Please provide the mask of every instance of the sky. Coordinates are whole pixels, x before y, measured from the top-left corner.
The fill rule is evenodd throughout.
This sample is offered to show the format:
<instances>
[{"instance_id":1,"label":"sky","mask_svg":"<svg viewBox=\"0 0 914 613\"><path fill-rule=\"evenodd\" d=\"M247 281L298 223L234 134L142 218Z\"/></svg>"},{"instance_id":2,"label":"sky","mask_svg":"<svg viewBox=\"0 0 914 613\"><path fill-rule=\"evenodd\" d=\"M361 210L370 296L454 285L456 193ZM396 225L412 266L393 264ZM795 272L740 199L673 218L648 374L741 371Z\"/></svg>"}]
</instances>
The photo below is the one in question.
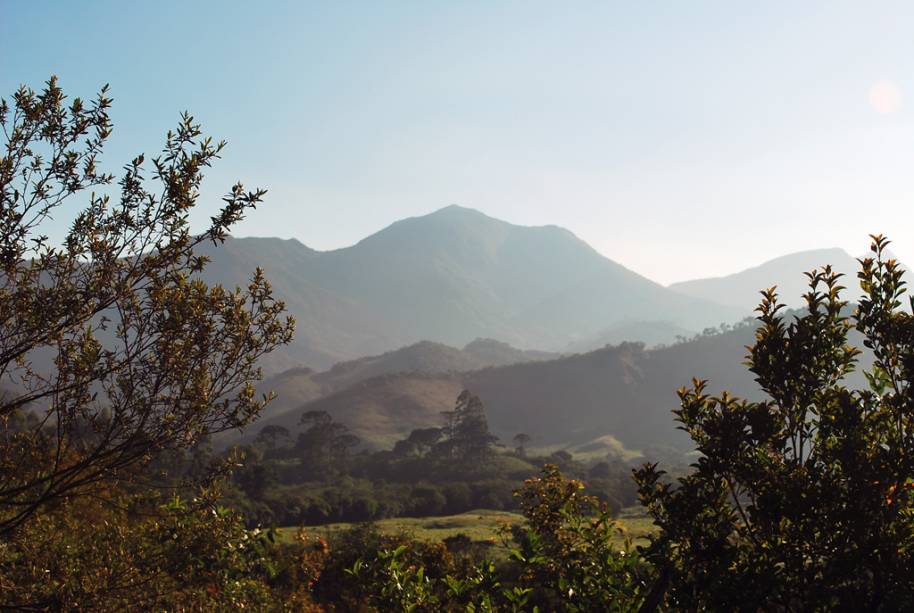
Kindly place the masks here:
<instances>
[{"instance_id":1,"label":"sky","mask_svg":"<svg viewBox=\"0 0 914 613\"><path fill-rule=\"evenodd\" d=\"M232 231L236 235L293 237L318 250L347 246L401 218L422 215L455 203L519 225L563 225L608 257L661 283L726 274L799 250L841 246L856 256L867 250L869 233L885 233L895 240L893 251L904 261L914 261L914 5L909 2L347 2L69 2L0 0L0 97L9 97L21 83L37 89L54 73L67 93L89 99L105 82L111 86L115 132L103 161L114 172L139 152L156 153L183 110L191 111L208 133L229 143L222 160L206 176L197 220L206 220L235 181L269 189L266 203Z\"/></svg>"}]
</instances>

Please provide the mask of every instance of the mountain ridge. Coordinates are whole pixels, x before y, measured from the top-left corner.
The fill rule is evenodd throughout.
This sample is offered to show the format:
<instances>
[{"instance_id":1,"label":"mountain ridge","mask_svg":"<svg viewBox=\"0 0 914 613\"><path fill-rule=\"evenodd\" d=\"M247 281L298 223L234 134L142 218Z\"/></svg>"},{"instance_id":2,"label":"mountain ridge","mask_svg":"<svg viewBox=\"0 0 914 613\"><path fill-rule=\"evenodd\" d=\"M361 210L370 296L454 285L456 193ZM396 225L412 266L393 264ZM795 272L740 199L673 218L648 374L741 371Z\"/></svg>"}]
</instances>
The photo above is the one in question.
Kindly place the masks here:
<instances>
[{"instance_id":1,"label":"mountain ridge","mask_svg":"<svg viewBox=\"0 0 914 613\"><path fill-rule=\"evenodd\" d=\"M776 286L779 299L790 308L802 307L805 303L802 296L808 289L808 280L803 273L829 264L834 271L844 274L843 284L846 288L844 295L846 299L855 300L859 292L856 276L859 266L857 259L841 248L834 247L799 251L773 258L755 266L723 276L701 278L669 284L668 289L691 296L743 309L753 310L759 303L761 290Z\"/></svg>"},{"instance_id":2,"label":"mountain ridge","mask_svg":"<svg viewBox=\"0 0 914 613\"><path fill-rule=\"evenodd\" d=\"M245 284L250 272L259 265L298 323L296 342L271 358L270 373L300 364L322 369L336 362L379 353L426 339L460 347L477 337L494 338L522 349L560 351L572 343L585 340L625 320L663 320L689 330L739 319L743 314L738 310L672 291L605 257L568 230L554 226L518 226L454 204L427 215L399 220L348 247L319 252L294 239L230 238L219 248L207 248L211 262L204 274L207 281L232 286Z\"/></svg>"},{"instance_id":3,"label":"mountain ridge","mask_svg":"<svg viewBox=\"0 0 914 613\"><path fill-rule=\"evenodd\" d=\"M308 410L324 410L348 427L371 447L384 448L408 434L412 428L441 426L441 412L451 409L458 393L465 388L480 397L486 407L489 423L494 433L507 442L521 430L533 437L536 445L576 446L608 434L630 449L670 446L687 448L687 439L675 426L671 411L677 406L676 390L697 375L711 379L713 390L723 388L745 397L757 396L759 392L751 374L741 364L746 345L751 343L755 328L746 324L727 332L697 338L660 349L646 350L641 343L625 343L588 352L459 372L401 372L365 373L372 376L350 380L340 387L309 398L301 395L301 389L313 390L315 373L291 372L263 384L277 392L277 398L263 417L244 433L243 440L251 440L263 426L280 424L295 433L301 413Z\"/></svg>"}]
</instances>

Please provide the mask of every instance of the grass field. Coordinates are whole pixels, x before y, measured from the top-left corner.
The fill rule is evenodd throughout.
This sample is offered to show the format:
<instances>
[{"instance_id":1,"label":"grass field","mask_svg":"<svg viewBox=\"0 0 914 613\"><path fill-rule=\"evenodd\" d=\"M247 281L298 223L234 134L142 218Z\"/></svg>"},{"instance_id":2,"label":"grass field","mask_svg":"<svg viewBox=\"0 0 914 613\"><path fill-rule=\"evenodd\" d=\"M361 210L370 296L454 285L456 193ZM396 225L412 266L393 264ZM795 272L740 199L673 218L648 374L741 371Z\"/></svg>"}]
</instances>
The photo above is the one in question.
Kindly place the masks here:
<instances>
[{"instance_id":1,"label":"grass field","mask_svg":"<svg viewBox=\"0 0 914 613\"><path fill-rule=\"evenodd\" d=\"M643 507L639 506L633 506L622 509L617 519L622 530L622 534L619 539L623 541L625 537L630 537L636 545L643 545L647 544L647 537L656 530L652 520L647 516Z\"/></svg>"},{"instance_id":2,"label":"grass field","mask_svg":"<svg viewBox=\"0 0 914 613\"><path fill-rule=\"evenodd\" d=\"M392 534L404 532L410 534L415 538L430 541L439 541L462 533L475 542L501 543L500 533L503 527L523 522L523 518L520 514L509 512L485 510L475 510L465 513L447 516L412 518L396 518L381 520L374 522L382 532ZM621 512L618 518L621 530L619 540L620 544L626 536L631 537L636 544L644 544L653 527L651 520L646 516L642 507L628 507ZM332 542L335 534L352 527L352 523L336 523L316 526L305 526L304 530L311 536L318 536ZM297 527L279 528L280 540L292 539L298 529Z\"/></svg>"},{"instance_id":3,"label":"grass field","mask_svg":"<svg viewBox=\"0 0 914 613\"><path fill-rule=\"evenodd\" d=\"M522 522L524 517L516 513L486 510L476 510L465 513L447 516L412 518L395 518L378 520L375 524L381 532L392 534L405 532L418 539L430 541L440 541L451 536L462 534L477 542L499 542L498 534L502 527ZM310 535L319 536L332 542L333 535L352 527L352 523L335 523L316 526L305 526L304 530ZM280 528L280 537L289 539L297 532L297 527Z\"/></svg>"}]
</instances>

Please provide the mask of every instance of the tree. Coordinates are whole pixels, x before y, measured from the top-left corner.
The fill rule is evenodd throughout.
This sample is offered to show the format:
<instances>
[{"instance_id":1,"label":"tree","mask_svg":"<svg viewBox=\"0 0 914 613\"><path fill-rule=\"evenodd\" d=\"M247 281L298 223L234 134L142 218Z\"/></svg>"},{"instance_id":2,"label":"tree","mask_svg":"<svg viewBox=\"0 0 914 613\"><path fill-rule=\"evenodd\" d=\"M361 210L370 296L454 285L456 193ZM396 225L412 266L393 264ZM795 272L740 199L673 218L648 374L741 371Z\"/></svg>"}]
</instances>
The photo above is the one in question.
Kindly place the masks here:
<instances>
[{"instance_id":1,"label":"tree","mask_svg":"<svg viewBox=\"0 0 914 613\"><path fill-rule=\"evenodd\" d=\"M301 415L300 424L308 426L307 430L301 433L296 443L296 448L300 453L304 467L313 477L327 478L340 474L344 474L348 467L350 449L360 445L360 438L350 433L345 425L334 421L325 410L309 410Z\"/></svg>"},{"instance_id":2,"label":"tree","mask_svg":"<svg viewBox=\"0 0 914 613\"><path fill-rule=\"evenodd\" d=\"M611 517L608 506L585 492L585 485L579 481L565 478L556 465L546 464L538 476L525 481L523 487L515 493L526 521L512 528L513 537L520 547L511 556L521 564L520 582L530 591L529 601L543 611L637 611L644 600L650 569L635 553L630 539L625 539L621 548L617 540L621 530Z\"/></svg>"},{"instance_id":3,"label":"tree","mask_svg":"<svg viewBox=\"0 0 914 613\"><path fill-rule=\"evenodd\" d=\"M67 502L67 513L38 513L35 521L27 521L0 551L0 606L7 610L34 611L111 611L134 610L208 611L237 609L266 611L277 601L288 603L296 597L290 591L271 590L277 567L287 566L272 531L247 530L239 514L202 499L160 498L155 492L129 496L116 489L97 491L105 496L81 498ZM292 585L301 594L304 586ZM298 557L303 560L307 552L300 552Z\"/></svg>"},{"instance_id":4,"label":"tree","mask_svg":"<svg viewBox=\"0 0 914 613\"><path fill-rule=\"evenodd\" d=\"M421 428L412 430L408 437L396 442L394 448L394 454L400 457L416 456L421 458L437 444L441 440L443 433L441 428L430 427L432 428Z\"/></svg>"},{"instance_id":5,"label":"tree","mask_svg":"<svg viewBox=\"0 0 914 613\"><path fill-rule=\"evenodd\" d=\"M414 444L419 455L423 455L429 451L436 444L440 441L443 435L441 428L432 427L426 428L413 429L410 434L407 440Z\"/></svg>"},{"instance_id":6,"label":"tree","mask_svg":"<svg viewBox=\"0 0 914 613\"><path fill-rule=\"evenodd\" d=\"M232 473L232 478L248 498L255 501L262 500L266 492L275 484L276 478L274 465L265 463L263 452L255 446L246 446L233 450L238 458L238 465Z\"/></svg>"},{"instance_id":7,"label":"tree","mask_svg":"<svg viewBox=\"0 0 914 613\"><path fill-rule=\"evenodd\" d=\"M280 440L288 441L292 438L289 430L283 426L273 424L263 427L257 435L255 439L255 443L264 446L268 452L274 452Z\"/></svg>"},{"instance_id":8,"label":"tree","mask_svg":"<svg viewBox=\"0 0 914 613\"><path fill-rule=\"evenodd\" d=\"M528 434L524 433L519 433L514 436L513 441L515 444L517 453L522 457L526 457L526 447L532 439Z\"/></svg>"},{"instance_id":9,"label":"tree","mask_svg":"<svg viewBox=\"0 0 914 613\"><path fill-rule=\"evenodd\" d=\"M448 456L457 460L468 467L478 468L484 465L491 455L492 445L499 439L490 433L484 406L479 398L465 390L458 396L454 411L444 412L446 423L444 430L445 440L438 444L438 448Z\"/></svg>"},{"instance_id":10,"label":"tree","mask_svg":"<svg viewBox=\"0 0 914 613\"><path fill-rule=\"evenodd\" d=\"M12 390L0 403L1 424L26 411L40 418L27 427L0 429L0 533L10 532L46 503L77 494L84 488L111 479L127 479L134 469L164 450L187 447L209 434L246 424L256 417L269 398L256 398L252 382L259 379L258 358L291 339L294 321L283 317L284 305L272 297L270 286L258 268L246 289L210 288L198 278L208 260L193 253L199 244L223 242L229 228L262 201L265 190L246 191L239 182L223 199L224 205L203 233L192 233L188 219L198 200L203 173L219 155L225 143L214 143L185 112L176 130L168 133L163 152L148 163L142 154L125 165L116 198L107 192L115 177L99 170L100 157L112 129L107 85L91 103L75 98L69 102L53 76L40 93L21 86L10 101L0 100L0 122L6 141L0 152L0 371ZM48 238L51 217L73 220L61 240ZM84 209L75 203L85 195Z\"/></svg>"},{"instance_id":11,"label":"tree","mask_svg":"<svg viewBox=\"0 0 914 613\"><path fill-rule=\"evenodd\" d=\"M755 344L750 349L748 365L768 399L752 403L725 393L711 397L703 380L679 392L682 407L674 413L701 453L693 472L671 485L653 463L636 472L640 495L659 529L645 553L660 571L645 609L662 604L684 610L912 610L914 604L914 314L901 308L904 285L900 266L886 255L887 239L874 235L871 256L860 260L859 279L863 294L852 316L841 296L840 276L829 267L807 273L810 283L804 313L791 317L782 313L774 288L763 292ZM848 340L852 330L860 335L874 362L866 375L869 389L851 390L845 385L860 352Z\"/></svg>"}]
</instances>

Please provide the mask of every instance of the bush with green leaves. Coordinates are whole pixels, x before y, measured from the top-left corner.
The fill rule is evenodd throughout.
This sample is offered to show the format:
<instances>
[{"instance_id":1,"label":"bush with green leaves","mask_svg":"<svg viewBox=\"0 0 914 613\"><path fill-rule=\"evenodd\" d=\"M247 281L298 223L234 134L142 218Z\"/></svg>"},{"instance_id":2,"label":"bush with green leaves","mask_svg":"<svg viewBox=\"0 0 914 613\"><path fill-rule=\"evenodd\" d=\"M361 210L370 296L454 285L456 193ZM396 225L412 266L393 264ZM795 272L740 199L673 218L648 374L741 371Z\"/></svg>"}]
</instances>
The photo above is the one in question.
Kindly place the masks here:
<instances>
[{"instance_id":1,"label":"bush with green leaves","mask_svg":"<svg viewBox=\"0 0 914 613\"><path fill-rule=\"evenodd\" d=\"M641 497L659 528L645 554L659 570L646 609L662 605L685 610L913 610L914 602L914 300L903 305L904 284L900 265L886 255L887 239L874 236L871 256L861 260L858 276L863 294L853 314L841 296L841 278L829 267L808 273L810 284L805 312L793 317L784 316L774 288L763 292L755 343L750 350L747 364L767 398L754 403L727 394L709 395L706 382L696 380L690 389L680 389L681 408L674 413L701 453L692 473L672 483L665 482L657 465L647 465L636 474ZM851 331L858 333L874 363L867 373L868 389L848 389L845 382L862 352L848 341Z\"/></svg>"},{"instance_id":2,"label":"bush with green leaves","mask_svg":"<svg viewBox=\"0 0 914 613\"><path fill-rule=\"evenodd\" d=\"M128 478L158 453L190 447L210 434L250 423L269 400L256 394L253 383L260 379L259 358L291 340L294 325L258 268L245 288L208 287L199 277L208 260L196 252L199 245L222 242L232 227L261 202L266 190L246 191L240 183L233 186L203 232L191 231L190 216L200 199L204 173L219 157L224 145L204 136L199 125L186 113L167 135L162 153L148 160L142 154L125 164L116 189L113 176L101 170L102 155L113 128L108 114L112 103L105 86L94 100L68 99L53 76L40 92L21 86L8 101L0 98L0 327L0 370L8 387L0 399L0 534L9 534L46 505ZM62 235L53 237L53 219L72 222Z\"/></svg>"},{"instance_id":3,"label":"bush with green leaves","mask_svg":"<svg viewBox=\"0 0 914 613\"><path fill-rule=\"evenodd\" d=\"M650 568L640 560L630 542L618 546L619 530L604 503L586 494L582 483L562 476L556 467L547 465L538 477L528 480L517 494L527 522L511 530L510 538L515 542L508 561L497 564L486 560L461 564L441 549L441 557L421 562L419 556L425 549L413 541L399 537L383 537L364 528L350 534L340 552L368 550L344 568L348 580L334 588L333 594L358 594L359 599L348 602L378 610L431 611L629 611L640 607L649 584ZM358 539L359 547L353 547L352 538Z\"/></svg>"},{"instance_id":4,"label":"bush with green leaves","mask_svg":"<svg viewBox=\"0 0 914 613\"><path fill-rule=\"evenodd\" d=\"M607 504L586 493L583 482L563 477L554 465L545 465L540 476L527 480L518 493L526 523L513 528L513 537L519 546L512 551L512 557L519 565L519 584L530 593L529 601L539 605L542 610L581 612L590 611L630 611L640 606L650 580L651 569L639 557L631 541L625 538L620 548L618 541L622 531L612 518Z\"/></svg>"},{"instance_id":5,"label":"bush with green leaves","mask_svg":"<svg viewBox=\"0 0 914 613\"><path fill-rule=\"evenodd\" d=\"M272 597L270 579L277 571L272 532L246 529L238 514L212 503L209 497L185 500L179 498L163 501L152 495L135 496L112 490L95 491L96 498L76 498L47 514L36 514L0 547L0 607L27 610L86 610L113 611L137 608L147 610L211 610L231 608L266 609Z\"/></svg>"}]
</instances>

